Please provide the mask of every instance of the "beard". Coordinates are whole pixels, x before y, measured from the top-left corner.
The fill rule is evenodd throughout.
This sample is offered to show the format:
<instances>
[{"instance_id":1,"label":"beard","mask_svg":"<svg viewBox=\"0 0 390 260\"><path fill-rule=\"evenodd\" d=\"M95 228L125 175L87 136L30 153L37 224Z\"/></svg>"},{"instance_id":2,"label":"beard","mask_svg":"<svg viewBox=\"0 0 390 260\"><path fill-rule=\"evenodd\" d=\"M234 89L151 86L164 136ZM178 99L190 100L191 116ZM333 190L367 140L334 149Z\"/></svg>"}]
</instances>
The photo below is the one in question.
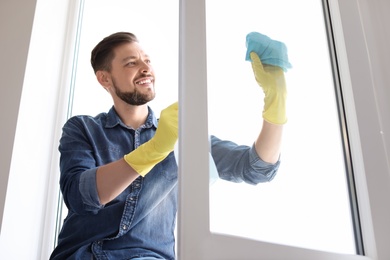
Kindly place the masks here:
<instances>
[{"instance_id":1,"label":"beard","mask_svg":"<svg viewBox=\"0 0 390 260\"><path fill-rule=\"evenodd\" d=\"M118 88L114 79L112 79L113 81L113 86L115 90L116 95L122 100L128 104L137 106L142 105L143 105L154 99L155 95L155 91L151 91L145 94L141 93L136 89L132 92L124 92L122 91Z\"/></svg>"}]
</instances>

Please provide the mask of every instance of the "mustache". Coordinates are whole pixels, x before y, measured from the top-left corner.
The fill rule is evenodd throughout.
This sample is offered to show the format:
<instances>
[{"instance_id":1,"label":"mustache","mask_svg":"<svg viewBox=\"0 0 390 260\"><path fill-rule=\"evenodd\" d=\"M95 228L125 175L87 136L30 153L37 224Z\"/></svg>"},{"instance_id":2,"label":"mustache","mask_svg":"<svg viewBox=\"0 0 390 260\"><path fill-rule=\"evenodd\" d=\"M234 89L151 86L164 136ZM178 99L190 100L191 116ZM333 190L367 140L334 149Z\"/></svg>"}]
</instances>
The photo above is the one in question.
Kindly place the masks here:
<instances>
[{"instance_id":1,"label":"mustache","mask_svg":"<svg viewBox=\"0 0 390 260\"><path fill-rule=\"evenodd\" d=\"M136 80L147 77L152 77L154 80L154 76L150 73L143 73L139 74L136 78Z\"/></svg>"}]
</instances>

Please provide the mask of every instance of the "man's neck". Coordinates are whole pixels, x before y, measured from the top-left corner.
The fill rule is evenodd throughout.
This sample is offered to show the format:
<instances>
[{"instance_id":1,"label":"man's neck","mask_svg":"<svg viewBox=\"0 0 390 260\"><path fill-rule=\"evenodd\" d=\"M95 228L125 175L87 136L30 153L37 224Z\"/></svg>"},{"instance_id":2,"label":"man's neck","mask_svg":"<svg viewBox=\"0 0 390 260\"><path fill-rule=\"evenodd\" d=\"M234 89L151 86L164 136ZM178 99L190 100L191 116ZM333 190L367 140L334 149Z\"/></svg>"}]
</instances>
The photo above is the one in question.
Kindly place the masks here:
<instances>
[{"instance_id":1,"label":"man's neck","mask_svg":"<svg viewBox=\"0 0 390 260\"><path fill-rule=\"evenodd\" d=\"M148 114L148 108L146 104L144 105L136 106L125 104L114 104L115 109L117 113L121 119L124 124L135 129L139 128L140 126L144 124L147 118Z\"/></svg>"}]
</instances>

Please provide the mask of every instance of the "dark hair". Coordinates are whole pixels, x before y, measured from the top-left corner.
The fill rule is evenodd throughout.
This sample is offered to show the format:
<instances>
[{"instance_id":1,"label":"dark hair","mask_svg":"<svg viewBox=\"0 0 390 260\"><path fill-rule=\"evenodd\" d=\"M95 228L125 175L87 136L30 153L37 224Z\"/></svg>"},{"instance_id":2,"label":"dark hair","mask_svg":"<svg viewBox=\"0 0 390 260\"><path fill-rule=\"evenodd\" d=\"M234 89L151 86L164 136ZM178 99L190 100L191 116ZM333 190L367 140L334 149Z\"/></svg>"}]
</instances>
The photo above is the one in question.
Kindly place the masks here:
<instances>
[{"instance_id":1,"label":"dark hair","mask_svg":"<svg viewBox=\"0 0 390 260\"><path fill-rule=\"evenodd\" d=\"M117 32L106 37L95 46L91 53L91 64L93 69L95 73L99 70L111 71L111 63L114 58L114 49L119 46L126 43L138 42L137 38L134 34L127 32Z\"/></svg>"}]
</instances>

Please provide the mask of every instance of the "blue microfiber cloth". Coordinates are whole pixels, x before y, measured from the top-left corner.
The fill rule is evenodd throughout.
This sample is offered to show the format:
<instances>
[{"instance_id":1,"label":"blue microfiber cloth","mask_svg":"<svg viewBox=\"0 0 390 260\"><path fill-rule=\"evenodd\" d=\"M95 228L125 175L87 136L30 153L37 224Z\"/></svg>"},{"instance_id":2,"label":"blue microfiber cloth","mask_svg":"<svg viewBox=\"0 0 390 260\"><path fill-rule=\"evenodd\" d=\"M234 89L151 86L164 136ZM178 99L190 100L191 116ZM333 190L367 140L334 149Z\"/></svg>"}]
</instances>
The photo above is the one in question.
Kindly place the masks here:
<instances>
[{"instance_id":1,"label":"blue microfiber cloth","mask_svg":"<svg viewBox=\"0 0 390 260\"><path fill-rule=\"evenodd\" d=\"M251 51L257 53L262 63L265 64L277 66L281 67L285 72L293 66L288 62L287 49L286 45L282 42L274 40L267 36L256 32L252 32L246 35L246 41L247 50L246 55L246 61L251 61L250 55Z\"/></svg>"}]
</instances>

